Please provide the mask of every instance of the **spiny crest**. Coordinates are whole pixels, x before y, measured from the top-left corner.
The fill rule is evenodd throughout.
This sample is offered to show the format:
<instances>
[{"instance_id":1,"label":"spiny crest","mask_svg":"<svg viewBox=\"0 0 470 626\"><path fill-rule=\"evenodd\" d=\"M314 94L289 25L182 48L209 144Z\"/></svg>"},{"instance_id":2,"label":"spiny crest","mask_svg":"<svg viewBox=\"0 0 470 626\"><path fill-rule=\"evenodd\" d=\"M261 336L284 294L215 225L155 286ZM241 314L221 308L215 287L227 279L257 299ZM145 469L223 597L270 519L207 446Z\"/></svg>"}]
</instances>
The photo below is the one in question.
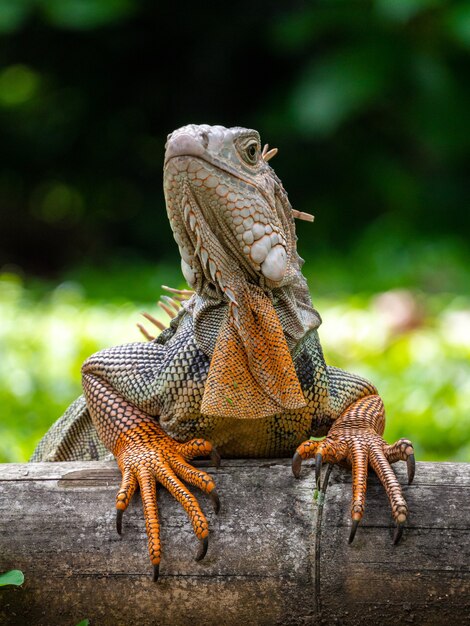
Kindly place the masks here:
<instances>
[{"instance_id":1,"label":"spiny crest","mask_svg":"<svg viewBox=\"0 0 470 626\"><path fill-rule=\"evenodd\" d=\"M163 294L160 301L156 304L169 316L170 322L180 311L182 302L188 301L195 292L191 290L181 289L177 289L162 285L162 289L166 290L172 294L172 298ZM147 312L143 312L142 315L144 317L161 331L166 330L169 326L164 324ZM141 323L136 324L136 325L146 340L151 341L155 340L156 336L151 335L148 331Z\"/></svg>"}]
</instances>

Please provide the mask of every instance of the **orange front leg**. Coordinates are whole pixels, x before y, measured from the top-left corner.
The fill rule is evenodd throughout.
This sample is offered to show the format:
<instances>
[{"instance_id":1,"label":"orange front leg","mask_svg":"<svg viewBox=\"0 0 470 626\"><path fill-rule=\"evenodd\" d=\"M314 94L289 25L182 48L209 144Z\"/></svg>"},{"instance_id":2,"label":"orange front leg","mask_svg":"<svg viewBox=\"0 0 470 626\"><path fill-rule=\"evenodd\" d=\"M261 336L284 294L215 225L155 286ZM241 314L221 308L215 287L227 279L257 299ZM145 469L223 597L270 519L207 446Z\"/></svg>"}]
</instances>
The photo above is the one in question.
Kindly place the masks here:
<instances>
[{"instance_id":1,"label":"orange front leg","mask_svg":"<svg viewBox=\"0 0 470 626\"><path fill-rule=\"evenodd\" d=\"M398 542L402 534L403 526L408 514L408 508L402 493L400 485L390 464L400 460L406 460L408 471L408 484L412 482L415 470L415 461L413 447L410 441L402 439L390 446L382 438L385 422L383 402L378 395L371 395L356 401L337 419L324 440L318 441L306 441L299 446L293 458L292 467L294 475L299 478L302 460L315 457L315 465L317 488L319 488L321 467L323 462L336 463L345 461L352 466L353 484L353 498L351 511L352 525L349 542L353 541L358 525L364 514L368 465L373 468L383 485L389 498L392 510L392 515L397 525L394 537L394 543Z\"/></svg>"},{"instance_id":2,"label":"orange front leg","mask_svg":"<svg viewBox=\"0 0 470 626\"><path fill-rule=\"evenodd\" d=\"M214 482L208 474L191 466L188 461L196 457L210 455L217 466L219 461L218 454L209 442L201 439L194 439L185 443L178 443L166 434L156 421L120 396L108 383L95 375L84 372L83 381L87 404L98 432L103 442L114 454L122 474L121 487L116 498L116 528L120 535L122 530L122 517L136 489L140 487L147 533L150 559L154 567L154 580L158 579L161 556L160 533L156 488L156 481L165 486L186 511L200 545L196 560L202 559L207 552L209 529L208 522L196 499L180 478L204 491L211 498L215 511L219 510L219 501Z\"/></svg>"}]
</instances>

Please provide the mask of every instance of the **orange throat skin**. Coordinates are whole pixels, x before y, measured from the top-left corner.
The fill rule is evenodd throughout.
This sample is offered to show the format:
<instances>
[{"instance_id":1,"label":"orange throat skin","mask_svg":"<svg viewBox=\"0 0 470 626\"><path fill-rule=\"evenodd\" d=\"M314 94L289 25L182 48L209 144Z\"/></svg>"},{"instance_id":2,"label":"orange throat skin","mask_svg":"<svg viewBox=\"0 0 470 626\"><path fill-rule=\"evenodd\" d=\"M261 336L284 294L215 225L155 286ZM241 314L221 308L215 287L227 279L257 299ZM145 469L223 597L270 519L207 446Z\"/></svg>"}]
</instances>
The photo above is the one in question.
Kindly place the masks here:
<instances>
[{"instance_id":1,"label":"orange throat skin","mask_svg":"<svg viewBox=\"0 0 470 626\"><path fill-rule=\"evenodd\" d=\"M259 287L250 286L250 289L245 288L242 293L243 305L239 310L239 323L229 316L221 328L211 362L201 407L202 414L222 417L244 419L255 419L268 417L281 412L304 408L306 403L282 327L271 301Z\"/></svg>"}]
</instances>

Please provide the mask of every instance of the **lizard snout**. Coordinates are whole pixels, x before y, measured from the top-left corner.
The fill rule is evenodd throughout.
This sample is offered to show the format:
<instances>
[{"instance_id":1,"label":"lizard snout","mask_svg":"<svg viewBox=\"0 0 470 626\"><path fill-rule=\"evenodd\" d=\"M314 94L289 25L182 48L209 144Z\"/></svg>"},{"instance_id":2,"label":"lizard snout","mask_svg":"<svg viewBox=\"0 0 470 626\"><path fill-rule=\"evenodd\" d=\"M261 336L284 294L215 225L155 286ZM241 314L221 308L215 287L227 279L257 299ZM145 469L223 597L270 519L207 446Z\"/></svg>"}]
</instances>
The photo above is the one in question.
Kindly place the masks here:
<instances>
[{"instance_id":1,"label":"lizard snout","mask_svg":"<svg viewBox=\"0 0 470 626\"><path fill-rule=\"evenodd\" d=\"M179 156L191 156L200 157L205 154L204 138L202 132L200 135L190 134L189 132L171 133L166 145L165 163L171 158Z\"/></svg>"}]
</instances>

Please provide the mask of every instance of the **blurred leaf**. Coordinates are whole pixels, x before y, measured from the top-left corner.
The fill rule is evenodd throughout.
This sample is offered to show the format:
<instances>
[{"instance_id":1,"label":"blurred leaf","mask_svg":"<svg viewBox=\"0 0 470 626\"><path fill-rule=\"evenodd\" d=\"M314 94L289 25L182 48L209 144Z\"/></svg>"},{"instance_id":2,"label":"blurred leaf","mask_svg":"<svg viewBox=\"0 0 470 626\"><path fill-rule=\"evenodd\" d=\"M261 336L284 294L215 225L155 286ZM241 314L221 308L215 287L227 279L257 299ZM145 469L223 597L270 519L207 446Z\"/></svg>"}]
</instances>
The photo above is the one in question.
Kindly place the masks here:
<instances>
[{"instance_id":1,"label":"blurred leaf","mask_svg":"<svg viewBox=\"0 0 470 626\"><path fill-rule=\"evenodd\" d=\"M0 33L11 33L19 29L23 25L30 14L34 1L35 0L0 0Z\"/></svg>"},{"instance_id":2,"label":"blurred leaf","mask_svg":"<svg viewBox=\"0 0 470 626\"><path fill-rule=\"evenodd\" d=\"M411 19L433 7L438 7L441 5L440 0L375 0L375 6L378 14L389 19L401 22L405 22Z\"/></svg>"},{"instance_id":3,"label":"blurred leaf","mask_svg":"<svg viewBox=\"0 0 470 626\"><path fill-rule=\"evenodd\" d=\"M10 571L0 574L0 587L8 585L21 586L24 582L24 575L22 571L18 570L10 570Z\"/></svg>"},{"instance_id":4,"label":"blurred leaf","mask_svg":"<svg viewBox=\"0 0 470 626\"><path fill-rule=\"evenodd\" d=\"M389 65L386 58L376 51L373 55L368 49L345 50L326 58L312 62L307 70L301 75L292 97L293 116L298 127L312 135L324 135L333 133L342 122L363 109L384 93L389 79Z\"/></svg>"},{"instance_id":5,"label":"blurred leaf","mask_svg":"<svg viewBox=\"0 0 470 626\"><path fill-rule=\"evenodd\" d=\"M81 621L75 626L89 626L90 622L89 619L85 619Z\"/></svg>"},{"instance_id":6,"label":"blurred leaf","mask_svg":"<svg viewBox=\"0 0 470 626\"><path fill-rule=\"evenodd\" d=\"M351 6L346 3L340 5L329 2L316 4L315 6L287 12L275 20L272 27L273 39L276 45L289 52L296 52L310 47L312 43L331 32L337 32L342 29L351 30L354 25L367 19L362 13L357 11L357 7Z\"/></svg>"},{"instance_id":7,"label":"blurred leaf","mask_svg":"<svg viewBox=\"0 0 470 626\"><path fill-rule=\"evenodd\" d=\"M82 214L84 209L84 201L79 191L71 186L59 181L43 183L33 191L31 202L33 215L48 223L65 222L70 224L76 222Z\"/></svg>"},{"instance_id":8,"label":"blurred leaf","mask_svg":"<svg viewBox=\"0 0 470 626\"><path fill-rule=\"evenodd\" d=\"M40 79L37 73L30 68L24 65L11 65L0 72L0 105L7 107L15 107L24 103L31 99L36 93L40 83Z\"/></svg>"},{"instance_id":9,"label":"blurred leaf","mask_svg":"<svg viewBox=\"0 0 470 626\"><path fill-rule=\"evenodd\" d=\"M97 28L124 19L133 13L136 9L135 4L128 0L40 0L44 12L47 18L52 24L56 26L74 29L88 29Z\"/></svg>"},{"instance_id":10,"label":"blurred leaf","mask_svg":"<svg viewBox=\"0 0 470 626\"><path fill-rule=\"evenodd\" d=\"M408 112L409 122L413 123L416 138L421 140L423 144L442 160L458 154L466 155L470 146L470 136L466 133L462 133L462 128L467 128L470 123L470 109L460 87L455 80L447 65L433 54L420 54L415 55L411 69L416 79L416 94ZM432 100L432 107L428 104Z\"/></svg>"},{"instance_id":11,"label":"blurred leaf","mask_svg":"<svg viewBox=\"0 0 470 626\"><path fill-rule=\"evenodd\" d=\"M447 27L450 33L454 39L466 47L470 47L470 4L467 2L461 2L451 8L446 19Z\"/></svg>"}]
</instances>

